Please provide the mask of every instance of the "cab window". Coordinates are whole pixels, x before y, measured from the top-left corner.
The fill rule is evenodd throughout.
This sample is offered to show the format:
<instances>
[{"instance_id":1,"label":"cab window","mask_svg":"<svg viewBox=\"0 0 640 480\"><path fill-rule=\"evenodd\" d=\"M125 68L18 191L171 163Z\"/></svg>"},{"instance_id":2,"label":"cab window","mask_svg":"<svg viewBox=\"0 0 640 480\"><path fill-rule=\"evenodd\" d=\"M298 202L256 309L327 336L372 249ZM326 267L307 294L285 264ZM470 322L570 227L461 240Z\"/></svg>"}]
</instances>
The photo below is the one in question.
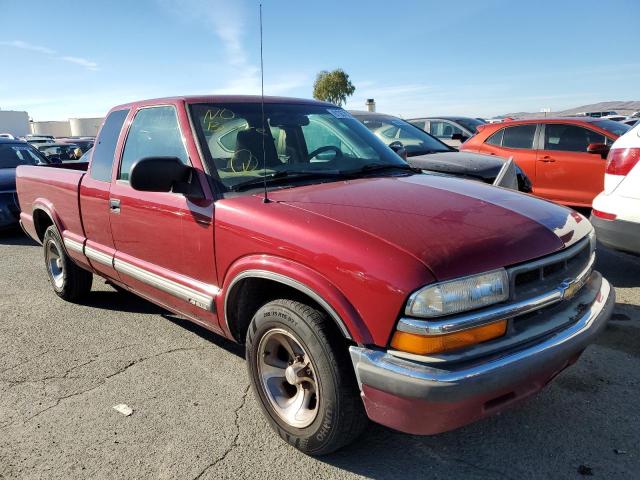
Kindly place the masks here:
<instances>
[{"instance_id":1,"label":"cab window","mask_svg":"<svg viewBox=\"0 0 640 480\"><path fill-rule=\"evenodd\" d=\"M131 168L135 162L143 158L161 156L177 157L183 163L188 164L188 158L179 127L175 108L171 106L160 106L143 108L138 111L131 125L124 148L118 179L128 181Z\"/></svg>"},{"instance_id":2,"label":"cab window","mask_svg":"<svg viewBox=\"0 0 640 480\"><path fill-rule=\"evenodd\" d=\"M120 132L123 124L130 110L118 110L110 113L100 131L99 136L95 145L90 168L90 176L92 179L104 182L111 182L111 176L115 150Z\"/></svg>"}]
</instances>

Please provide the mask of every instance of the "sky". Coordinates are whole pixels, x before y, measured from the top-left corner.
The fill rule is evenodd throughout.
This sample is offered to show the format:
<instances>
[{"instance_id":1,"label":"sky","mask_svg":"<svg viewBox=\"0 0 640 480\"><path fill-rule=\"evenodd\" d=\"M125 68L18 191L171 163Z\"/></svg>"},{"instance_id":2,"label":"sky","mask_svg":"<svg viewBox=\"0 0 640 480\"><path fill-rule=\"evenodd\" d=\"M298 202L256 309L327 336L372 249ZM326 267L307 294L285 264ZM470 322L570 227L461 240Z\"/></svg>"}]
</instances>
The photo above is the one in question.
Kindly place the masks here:
<instances>
[{"instance_id":1,"label":"sky","mask_svg":"<svg viewBox=\"0 0 640 480\"><path fill-rule=\"evenodd\" d=\"M561 110L584 104L612 100L640 100L640 51L636 31L640 18L640 0L539 0L531 3L511 0L384 0L263 0L264 94L311 98L315 76L320 70L344 69L357 89L345 107L363 110L366 98L375 98L378 111L405 117L436 115L490 116L519 111ZM260 92L259 0L140 0L82 1L0 0L0 110L26 110L35 121L102 116L114 105L139 99L192 94L255 94Z\"/></svg>"}]
</instances>

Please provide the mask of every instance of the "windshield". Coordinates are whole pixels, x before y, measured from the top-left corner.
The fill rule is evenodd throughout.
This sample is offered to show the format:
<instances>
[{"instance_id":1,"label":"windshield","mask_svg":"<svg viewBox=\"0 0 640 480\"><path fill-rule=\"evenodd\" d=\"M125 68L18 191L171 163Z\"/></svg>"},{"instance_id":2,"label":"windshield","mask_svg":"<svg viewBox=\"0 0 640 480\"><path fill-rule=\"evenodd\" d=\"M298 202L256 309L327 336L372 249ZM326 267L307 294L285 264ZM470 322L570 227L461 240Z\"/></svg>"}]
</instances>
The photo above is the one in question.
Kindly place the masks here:
<instances>
[{"instance_id":1,"label":"windshield","mask_svg":"<svg viewBox=\"0 0 640 480\"><path fill-rule=\"evenodd\" d=\"M431 153L451 151L449 147L421 129L406 121L393 117L385 115L356 115L356 118L359 120L381 140L388 145L399 140L403 145L409 157Z\"/></svg>"},{"instance_id":2,"label":"windshield","mask_svg":"<svg viewBox=\"0 0 640 480\"><path fill-rule=\"evenodd\" d=\"M592 122L599 127L608 131L618 136L620 136L627 132L631 127L628 125L611 120L608 120L600 120Z\"/></svg>"},{"instance_id":3,"label":"windshield","mask_svg":"<svg viewBox=\"0 0 640 480\"><path fill-rule=\"evenodd\" d=\"M20 165L36 165L48 162L40 154L27 144L0 144L0 168L15 168Z\"/></svg>"},{"instance_id":4,"label":"windshield","mask_svg":"<svg viewBox=\"0 0 640 480\"><path fill-rule=\"evenodd\" d=\"M220 182L229 190L236 190L241 185L252 185L265 177L269 179L321 176L334 177L360 169L382 166L409 168L405 162L370 133L366 128L343 109L316 105L264 104L265 123L270 128L262 135L261 105L257 103L237 103L232 104L195 104L191 106L192 116L203 151L211 173L217 172Z\"/></svg>"},{"instance_id":5,"label":"windshield","mask_svg":"<svg viewBox=\"0 0 640 480\"><path fill-rule=\"evenodd\" d=\"M486 122L480 120L475 118L456 118L454 121L458 123L472 133L477 133L477 127L486 123Z\"/></svg>"}]
</instances>

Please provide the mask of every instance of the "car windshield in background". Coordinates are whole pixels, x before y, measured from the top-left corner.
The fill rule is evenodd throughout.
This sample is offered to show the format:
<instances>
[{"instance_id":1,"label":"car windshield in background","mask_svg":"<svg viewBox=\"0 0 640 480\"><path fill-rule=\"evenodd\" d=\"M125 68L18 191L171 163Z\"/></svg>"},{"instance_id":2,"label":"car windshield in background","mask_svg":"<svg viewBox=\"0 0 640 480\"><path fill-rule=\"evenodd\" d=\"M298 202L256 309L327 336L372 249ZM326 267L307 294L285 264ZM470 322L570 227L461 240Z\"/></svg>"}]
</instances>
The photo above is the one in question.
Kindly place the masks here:
<instances>
[{"instance_id":1,"label":"car windshield in background","mask_svg":"<svg viewBox=\"0 0 640 480\"><path fill-rule=\"evenodd\" d=\"M343 109L317 105L299 104L264 104L265 123L268 127L263 136L261 107L260 103L238 103L234 104L192 104L191 111L198 135L210 172L217 171L220 180L227 190L238 190L257 186L265 178L270 182L307 178L336 178L359 171L366 172L387 170L409 169L408 165L374 136L359 122Z\"/></svg>"},{"instance_id":2,"label":"car windshield in background","mask_svg":"<svg viewBox=\"0 0 640 480\"><path fill-rule=\"evenodd\" d=\"M402 143L409 157L437 152L445 152L452 150L446 145L409 122L393 117L385 115L355 115L365 126L387 145L398 141Z\"/></svg>"},{"instance_id":3,"label":"car windshield in background","mask_svg":"<svg viewBox=\"0 0 640 480\"><path fill-rule=\"evenodd\" d=\"M473 118L456 118L454 121L461 125L469 131L473 133L477 133L477 127L486 123L486 122Z\"/></svg>"},{"instance_id":4,"label":"car windshield in background","mask_svg":"<svg viewBox=\"0 0 640 480\"><path fill-rule=\"evenodd\" d=\"M31 146L24 144L0 144L0 169L6 169L15 168L20 165L36 165L42 163L47 163L46 159L42 158L39 154L33 151Z\"/></svg>"},{"instance_id":5,"label":"car windshield in background","mask_svg":"<svg viewBox=\"0 0 640 480\"><path fill-rule=\"evenodd\" d=\"M618 136L620 136L627 132L631 127L622 123L610 120L604 119L606 120L599 120L592 122L597 126L610 132Z\"/></svg>"}]
</instances>

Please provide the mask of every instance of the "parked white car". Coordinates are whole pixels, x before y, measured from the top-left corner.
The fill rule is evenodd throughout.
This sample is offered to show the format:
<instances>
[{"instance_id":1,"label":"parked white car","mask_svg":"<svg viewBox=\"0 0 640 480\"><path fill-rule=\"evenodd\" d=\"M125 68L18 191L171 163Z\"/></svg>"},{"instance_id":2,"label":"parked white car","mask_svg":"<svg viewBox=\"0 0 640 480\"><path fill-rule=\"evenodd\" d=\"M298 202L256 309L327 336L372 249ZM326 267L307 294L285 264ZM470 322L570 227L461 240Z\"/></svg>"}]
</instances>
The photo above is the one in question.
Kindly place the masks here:
<instances>
[{"instance_id":1,"label":"parked white car","mask_svg":"<svg viewBox=\"0 0 640 480\"><path fill-rule=\"evenodd\" d=\"M591 220L599 240L605 245L615 249L640 255L640 124L624 134L614 142L608 155L605 173L604 191L594 199Z\"/></svg>"},{"instance_id":2,"label":"parked white car","mask_svg":"<svg viewBox=\"0 0 640 480\"><path fill-rule=\"evenodd\" d=\"M603 119L606 119L614 121L621 122L629 119L629 117L624 115L620 115L614 114L616 115L608 115L600 117Z\"/></svg>"}]
</instances>

